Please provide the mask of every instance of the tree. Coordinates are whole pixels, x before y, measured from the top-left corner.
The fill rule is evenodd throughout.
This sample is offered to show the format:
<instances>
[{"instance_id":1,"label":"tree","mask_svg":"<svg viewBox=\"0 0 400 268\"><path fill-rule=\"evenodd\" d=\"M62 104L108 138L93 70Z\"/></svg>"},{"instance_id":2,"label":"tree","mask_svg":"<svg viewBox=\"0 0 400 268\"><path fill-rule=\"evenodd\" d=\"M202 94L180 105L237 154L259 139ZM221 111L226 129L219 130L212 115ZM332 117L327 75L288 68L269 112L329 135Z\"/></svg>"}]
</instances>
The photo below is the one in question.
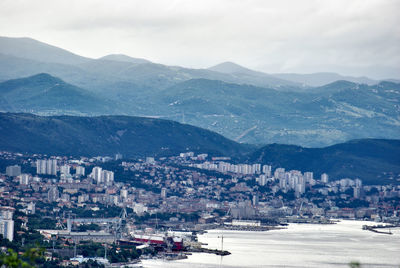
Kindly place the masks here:
<instances>
[{"instance_id":1,"label":"tree","mask_svg":"<svg viewBox=\"0 0 400 268\"><path fill-rule=\"evenodd\" d=\"M361 264L360 263L356 261L353 261L349 264L350 268L360 268L361 266Z\"/></svg>"},{"instance_id":2,"label":"tree","mask_svg":"<svg viewBox=\"0 0 400 268\"><path fill-rule=\"evenodd\" d=\"M10 249L8 249L7 253L4 253L0 254L0 266L15 268L21 267L26 268L37 267L38 262L43 258L44 249L42 248L30 248L20 257L14 250Z\"/></svg>"},{"instance_id":3,"label":"tree","mask_svg":"<svg viewBox=\"0 0 400 268\"><path fill-rule=\"evenodd\" d=\"M26 267L28 268L33 267L28 263L24 261L20 258L16 252L9 248L7 253L2 253L0 256L0 266L10 267L11 268Z\"/></svg>"}]
</instances>

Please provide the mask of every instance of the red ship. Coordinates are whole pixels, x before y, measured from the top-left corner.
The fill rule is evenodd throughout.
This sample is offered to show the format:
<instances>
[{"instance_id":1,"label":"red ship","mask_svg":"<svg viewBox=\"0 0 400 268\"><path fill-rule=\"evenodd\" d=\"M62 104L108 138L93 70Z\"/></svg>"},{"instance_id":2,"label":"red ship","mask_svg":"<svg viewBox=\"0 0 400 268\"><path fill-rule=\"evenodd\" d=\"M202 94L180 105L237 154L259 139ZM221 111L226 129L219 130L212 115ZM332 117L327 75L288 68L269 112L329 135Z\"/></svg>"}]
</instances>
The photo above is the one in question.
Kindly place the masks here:
<instances>
[{"instance_id":1,"label":"red ship","mask_svg":"<svg viewBox=\"0 0 400 268\"><path fill-rule=\"evenodd\" d=\"M148 235L134 234L133 237L134 242L159 246L164 246L168 248L171 248L172 250L179 251L183 250L183 239L179 237L168 236L161 234Z\"/></svg>"}]
</instances>

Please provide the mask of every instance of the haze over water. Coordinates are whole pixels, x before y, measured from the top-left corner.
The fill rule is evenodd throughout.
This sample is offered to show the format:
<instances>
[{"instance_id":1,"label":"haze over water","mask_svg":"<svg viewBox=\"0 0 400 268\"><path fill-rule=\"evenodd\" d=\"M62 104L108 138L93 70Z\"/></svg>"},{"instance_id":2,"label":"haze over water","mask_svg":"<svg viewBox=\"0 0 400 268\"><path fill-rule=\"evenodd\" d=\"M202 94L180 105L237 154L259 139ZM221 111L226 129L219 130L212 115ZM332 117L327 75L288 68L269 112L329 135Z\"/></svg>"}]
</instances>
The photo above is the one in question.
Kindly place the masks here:
<instances>
[{"instance_id":1,"label":"haze over water","mask_svg":"<svg viewBox=\"0 0 400 268\"><path fill-rule=\"evenodd\" d=\"M199 237L199 241L208 244L207 248L216 248L221 249L221 234L224 234L224 250L231 251L231 255L223 257L202 253L195 253L185 260L168 262L149 260L143 261L144 267L276 267L347 267L351 261L359 261L363 267L400 267L400 228L392 229L393 235L378 234L360 229L363 224L375 224L371 222L353 221L343 221L337 224L329 225L295 224L290 224L288 229L263 232L229 231L213 230Z\"/></svg>"}]
</instances>

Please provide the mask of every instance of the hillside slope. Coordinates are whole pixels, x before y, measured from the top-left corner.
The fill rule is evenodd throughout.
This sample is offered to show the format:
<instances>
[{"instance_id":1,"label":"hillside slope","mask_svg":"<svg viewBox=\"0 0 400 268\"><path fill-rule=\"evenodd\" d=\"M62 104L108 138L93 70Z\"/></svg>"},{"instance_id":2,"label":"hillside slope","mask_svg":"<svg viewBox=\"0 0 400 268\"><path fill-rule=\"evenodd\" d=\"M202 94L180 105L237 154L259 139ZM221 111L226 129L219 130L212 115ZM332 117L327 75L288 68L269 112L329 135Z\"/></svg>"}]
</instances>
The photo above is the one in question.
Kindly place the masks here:
<instances>
[{"instance_id":1,"label":"hillside slope","mask_svg":"<svg viewBox=\"0 0 400 268\"><path fill-rule=\"evenodd\" d=\"M111 103L97 97L93 94L87 91L67 83L58 78L43 73L25 78L10 80L0 83L0 110L15 112L30 112L52 114L50 113L58 114L62 113L67 114L85 114L100 113L105 114L117 111Z\"/></svg>"},{"instance_id":2,"label":"hillside slope","mask_svg":"<svg viewBox=\"0 0 400 268\"><path fill-rule=\"evenodd\" d=\"M279 167L283 167L289 170L294 169L305 171L313 171L317 177L326 172L332 179L351 178L360 178L366 184L400 183L400 140L366 139L361 140L355 140L323 148L305 148L291 145L273 144L263 147L254 152L249 156L248 160L252 162L258 162L271 165L275 168Z\"/></svg>"},{"instance_id":3,"label":"hillside slope","mask_svg":"<svg viewBox=\"0 0 400 268\"><path fill-rule=\"evenodd\" d=\"M65 64L79 64L88 61L89 59L75 54L66 50L26 37L18 38L4 37L0 36L0 53L28 59L35 60L43 62L60 63Z\"/></svg>"},{"instance_id":4,"label":"hillside slope","mask_svg":"<svg viewBox=\"0 0 400 268\"><path fill-rule=\"evenodd\" d=\"M83 117L67 116L56 116L44 117L28 114L0 113L0 150L50 154L69 155L80 156L113 155L118 152L127 157L151 155L175 155L180 152L191 151L216 155L237 155L244 152L244 146L229 140L220 135L207 130L166 120L136 117L120 116Z\"/></svg>"},{"instance_id":5,"label":"hillside slope","mask_svg":"<svg viewBox=\"0 0 400 268\"><path fill-rule=\"evenodd\" d=\"M214 80L200 79L194 79L178 84L163 91L152 99L159 98L157 107L154 111L161 115L168 115L168 119L180 121L184 118L187 123L215 131L231 139L242 142L263 144L270 143L295 144L310 147L316 147L325 146L353 139L368 138L387 138L396 139L400 138L400 110L398 104L400 100L400 84L385 82L372 86L362 85L344 81L339 81L319 88L315 88L309 92L285 92L277 90L246 85L232 84Z\"/></svg>"}]
</instances>

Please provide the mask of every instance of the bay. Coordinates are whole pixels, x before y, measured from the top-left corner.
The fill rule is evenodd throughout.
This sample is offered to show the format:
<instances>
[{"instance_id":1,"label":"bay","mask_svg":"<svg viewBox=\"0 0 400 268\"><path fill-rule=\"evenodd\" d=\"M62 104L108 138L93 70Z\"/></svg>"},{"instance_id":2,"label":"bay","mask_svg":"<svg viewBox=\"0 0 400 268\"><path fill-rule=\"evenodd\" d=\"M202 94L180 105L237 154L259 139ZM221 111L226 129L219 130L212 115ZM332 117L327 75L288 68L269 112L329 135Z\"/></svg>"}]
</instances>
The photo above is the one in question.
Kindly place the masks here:
<instances>
[{"instance_id":1,"label":"bay","mask_svg":"<svg viewBox=\"0 0 400 268\"><path fill-rule=\"evenodd\" d=\"M372 225L375 223L360 221L341 221L336 224L323 225L313 224L290 224L287 229L261 232L243 231L211 230L204 234L199 236L199 241L208 244L206 247L213 249L222 249L221 237L223 234L223 249L230 251L231 255L223 257L211 254L201 253L193 253L188 259L175 261L151 260L143 260L143 267L190 267L194 268L201 267L285 267L289 268L308 267L349 267L349 263L353 261L361 262L362 267L400 267L400 228L391 229L393 235L379 234L361 229L364 224Z\"/></svg>"}]
</instances>

